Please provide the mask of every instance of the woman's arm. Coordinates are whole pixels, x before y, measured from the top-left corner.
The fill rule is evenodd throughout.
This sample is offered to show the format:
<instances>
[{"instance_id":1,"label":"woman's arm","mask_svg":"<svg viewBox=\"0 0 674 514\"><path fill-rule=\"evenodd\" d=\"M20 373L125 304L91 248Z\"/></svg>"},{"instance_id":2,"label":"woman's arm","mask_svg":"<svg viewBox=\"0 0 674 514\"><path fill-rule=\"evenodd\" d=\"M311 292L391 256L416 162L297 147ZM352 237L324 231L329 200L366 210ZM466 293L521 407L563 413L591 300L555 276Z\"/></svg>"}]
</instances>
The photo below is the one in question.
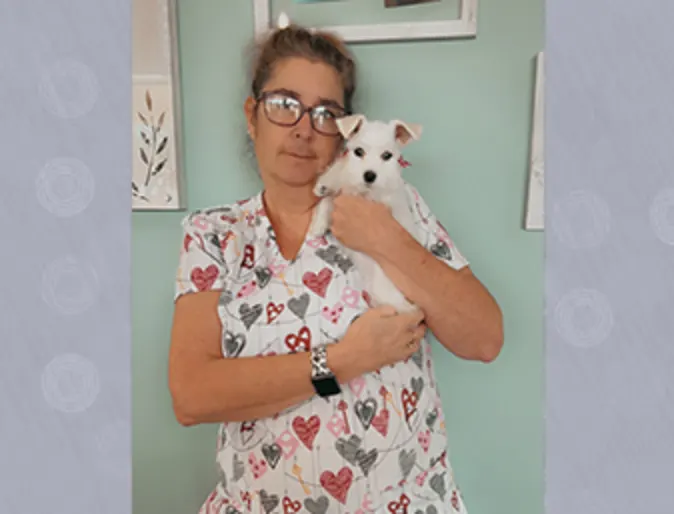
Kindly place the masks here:
<instances>
[{"instance_id":1,"label":"woman's arm","mask_svg":"<svg viewBox=\"0 0 674 514\"><path fill-rule=\"evenodd\" d=\"M449 246L446 241L451 241L446 233L441 241L436 234L445 232L416 191L410 187L410 195L416 196L414 210L415 221L425 243L421 244L404 229L393 216L389 208L383 205L357 196L341 195L335 198L331 228L334 235L346 246L369 255L377 261L387 275L409 300L423 309L427 325L441 344L462 359L490 362L498 356L503 344L503 327L501 310L493 297L472 273L466 262L456 249ZM429 250L435 246L444 249L444 258L437 257Z\"/></svg>"},{"instance_id":2,"label":"woman's arm","mask_svg":"<svg viewBox=\"0 0 674 514\"><path fill-rule=\"evenodd\" d=\"M489 292L473 274L468 265L458 270L447 265L420 244L405 230L399 225L392 223L387 236L380 239L371 254L384 271L410 301L424 310L427 325L441 344L460 358L490 362L497 357L503 345L503 325L500 307Z\"/></svg>"},{"instance_id":3,"label":"woman's arm","mask_svg":"<svg viewBox=\"0 0 674 514\"><path fill-rule=\"evenodd\" d=\"M231 421L246 421L272 416L285 409L309 399L315 394L311 380L311 364L308 352L285 355L256 357L223 358L220 347L221 325L217 315L217 304L220 294L217 290L185 295L176 300L171 339L171 345L169 357L169 385L176 417L180 423L186 426L204 423ZM346 382L366 372L356 354L343 351L344 347L338 344L328 346L328 361L339 382Z\"/></svg>"}]
</instances>

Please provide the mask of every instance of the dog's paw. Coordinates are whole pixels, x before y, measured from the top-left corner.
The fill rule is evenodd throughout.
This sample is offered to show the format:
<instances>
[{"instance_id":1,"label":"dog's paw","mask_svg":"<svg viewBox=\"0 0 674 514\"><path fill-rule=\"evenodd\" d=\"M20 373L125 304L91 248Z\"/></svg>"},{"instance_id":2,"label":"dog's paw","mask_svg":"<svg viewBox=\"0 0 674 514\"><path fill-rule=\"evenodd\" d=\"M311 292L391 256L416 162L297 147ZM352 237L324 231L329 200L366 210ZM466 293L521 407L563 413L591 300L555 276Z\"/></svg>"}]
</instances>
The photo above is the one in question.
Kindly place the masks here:
<instances>
[{"instance_id":1,"label":"dog's paw","mask_svg":"<svg viewBox=\"0 0 674 514\"><path fill-rule=\"evenodd\" d=\"M326 196L330 193L329 189L326 185L318 183L314 188L314 195L320 198L322 198Z\"/></svg>"}]
</instances>

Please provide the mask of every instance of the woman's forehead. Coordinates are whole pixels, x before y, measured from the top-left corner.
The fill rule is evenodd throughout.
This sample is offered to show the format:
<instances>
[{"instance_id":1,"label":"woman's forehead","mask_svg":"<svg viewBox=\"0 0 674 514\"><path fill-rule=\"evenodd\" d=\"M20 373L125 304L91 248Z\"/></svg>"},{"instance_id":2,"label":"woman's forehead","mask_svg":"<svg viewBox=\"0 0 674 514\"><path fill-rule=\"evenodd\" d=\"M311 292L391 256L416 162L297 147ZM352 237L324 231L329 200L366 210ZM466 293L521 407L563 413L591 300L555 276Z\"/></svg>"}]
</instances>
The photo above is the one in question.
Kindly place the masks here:
<instances>
[{"instance_id":1,"label":"woman's forehead","mask_svg":"<svg viewBox=\"0 0 674 514\"><path fill-rule=\"evenodd\" d=\"M285 90L304 103L311 104L321 103L321 101L334 102L343 105L343 89L340 77L336 70L332 67L319 61L312 61L301 58L290 58L282 61L277 64L265 88L267 90Z\"/></svg>"}]
</instances>

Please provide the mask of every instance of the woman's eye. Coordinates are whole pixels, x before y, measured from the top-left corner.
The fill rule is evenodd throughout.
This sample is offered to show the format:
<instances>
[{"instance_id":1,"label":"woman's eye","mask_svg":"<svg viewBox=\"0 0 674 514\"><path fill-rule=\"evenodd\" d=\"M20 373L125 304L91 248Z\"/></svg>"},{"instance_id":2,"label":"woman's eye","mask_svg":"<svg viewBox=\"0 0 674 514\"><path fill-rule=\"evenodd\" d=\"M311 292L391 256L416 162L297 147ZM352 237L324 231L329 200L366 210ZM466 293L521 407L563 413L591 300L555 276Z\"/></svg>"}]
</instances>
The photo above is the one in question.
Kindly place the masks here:
<instances>
[{"instance_id":1,"label":"woman's eye","mask_svg":"<svg viewBox=\"0 0 674 514\"><path fill-rule=\"evenodd\" d=\"M356 147L358 148L354 149L354 153L357 157L361 158L365 156L365 151L360 147Z\"/></svg>"},{"instance_id":2,"label":"woman's eye","mask_svg":"<svg viewBox=\"0 0 674 514\"><path fill-rule=\"evenodd\" d=\"M393 155L391 152L387 151L381 155L382 160L386 161L390 160L393 156Z\"/></svg>"},{"instance_id":3,"label":"woman's eye","mask_svg":"<svg viewBox=\"0 0 674 514\"><path fill-rule=\"evenodd\" d=\"M327 110L319 110L317 113L318 116L327 120L332 120L336 119L337 116L332 112L326 109Z\"/></svg>"},{"instance_id":4,"label":"woman's eye","mask_svg":"<svg viewBox=\"0 0 674 514\"><path fill-rule=\"evenodd\" d=\"M297 101L291 98L282 96L274 96L267 99L268 105L269 105L276 109L283 110L295 110L297 107Z\"/></svg>"}]
</instances>

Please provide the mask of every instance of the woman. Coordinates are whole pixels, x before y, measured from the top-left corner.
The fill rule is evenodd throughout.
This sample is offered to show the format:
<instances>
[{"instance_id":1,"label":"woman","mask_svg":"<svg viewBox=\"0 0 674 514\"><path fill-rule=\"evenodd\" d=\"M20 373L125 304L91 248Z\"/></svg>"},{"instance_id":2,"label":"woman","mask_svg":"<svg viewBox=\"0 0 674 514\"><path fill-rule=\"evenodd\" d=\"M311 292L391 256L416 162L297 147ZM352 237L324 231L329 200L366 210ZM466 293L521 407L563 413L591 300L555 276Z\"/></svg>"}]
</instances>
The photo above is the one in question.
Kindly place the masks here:
<instances>
[{"instance_id":1,"label":"woman","mask_svg":"<svg viewBox=\"0 0 674 514\"><path fill-rule=\"evenodd\" d=\"M221 480L202 507L201 513L273 512L348 513L466 513L449 461L441 402L437 392L425 330L430 329L443 346L461 358L489 362L497 356L502 345L502 322L499 306L471 272L466 261L413 187L407 186L418 224L427 232L423 246L400 227L385 207L361 198L341 196L336 199L330 234L310 241L305 237L317 199L311 192L318 173L330 163L343 145L334 120L350 112L355 88L355 64L342 43L333 36L292 26L275 31L261 46L254 65L251 93L244 107L264 189L245 201L190 214L184 221L184 240L180 257L169 368L170 387L176 416L181 424L220 423L217 456ZM369 308L358 272L341 251L345 245L373 256L406 296L420 307L420 314L402 315L389 308Z\"/></svg>"}]
</instances>

